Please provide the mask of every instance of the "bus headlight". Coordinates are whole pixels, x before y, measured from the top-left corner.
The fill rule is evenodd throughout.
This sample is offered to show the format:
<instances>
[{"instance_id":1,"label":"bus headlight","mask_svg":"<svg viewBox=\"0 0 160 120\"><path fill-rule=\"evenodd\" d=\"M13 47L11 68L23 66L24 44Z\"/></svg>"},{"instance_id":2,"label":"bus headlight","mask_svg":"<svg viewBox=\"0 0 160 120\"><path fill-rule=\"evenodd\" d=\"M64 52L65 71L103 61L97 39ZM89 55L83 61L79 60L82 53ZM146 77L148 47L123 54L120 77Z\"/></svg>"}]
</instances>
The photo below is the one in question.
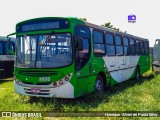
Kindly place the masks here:
<instances>
[{"instance_id":1,"label":"bus headlight","mask_svg":"<svg viewBox=\"0 0 160 120\"><path fill-rule=\"evenodd\" d=\"M57 83L55 81L53 84L53 87L57 87Z\"/></svg>"},{"instance_id":2,"label":"bus headlight","mask_svg":"<svg viewBox=\"0 0 160 120\"><path fill-rule=\"evenodd\" d=\"M60 80L59 83L60 84L62 85L63 84L63 80Z\"/></svg>"},{"instance_id":3,"label":"bus headlight","mask_svg":"<svg viewBox=\"0 0 160 120\"><path fill-rule=\"evenodd\" d=\"M22 82L16 79L15 78L15 82L20 85L22 84Z\"/></svg>"},{"instance_id":4,"label":"bus headlight","mask_svg":"<svg viewBox=\"0 0 160 120\"><path fill-rule=\"evenodd\" d=\"M67 77L64 78L66 79L64 80L69 81L69 78Z\"/></svg>"},{"instance_id":5,"label":"bus headlight","mask_svg":"<svg viewBox=\"0 0 160 120\"><path fill-rule=\"evenodd\" d=\"M70 73L64 77L60 80L53 83L52 82L53 87L59 87L61 85L65 84L70 81L71 77L72 77L72 73Z\"/></svg>"}]
</instances>

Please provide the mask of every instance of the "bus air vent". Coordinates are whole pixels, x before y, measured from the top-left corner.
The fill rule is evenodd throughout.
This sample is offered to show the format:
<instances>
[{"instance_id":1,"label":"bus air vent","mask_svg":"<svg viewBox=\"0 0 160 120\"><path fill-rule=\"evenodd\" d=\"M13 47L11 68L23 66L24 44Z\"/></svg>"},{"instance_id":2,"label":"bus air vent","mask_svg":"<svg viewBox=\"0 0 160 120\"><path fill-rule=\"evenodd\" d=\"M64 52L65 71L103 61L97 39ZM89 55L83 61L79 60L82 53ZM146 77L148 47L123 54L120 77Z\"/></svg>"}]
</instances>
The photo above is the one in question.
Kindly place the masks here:
<instances>
[{"instance_id":1,"label":"bus air vent","mask_svg":"<svg viewBox=\"0 0 160 120\"><path fill-rule=\"evenodd\" d=\"M18 72L18 74L28 76L53 76L58 74L58 72L54 71L39 71L29 70L31 71L26 70L22 70Z\"/></svg>"}]
</instances>

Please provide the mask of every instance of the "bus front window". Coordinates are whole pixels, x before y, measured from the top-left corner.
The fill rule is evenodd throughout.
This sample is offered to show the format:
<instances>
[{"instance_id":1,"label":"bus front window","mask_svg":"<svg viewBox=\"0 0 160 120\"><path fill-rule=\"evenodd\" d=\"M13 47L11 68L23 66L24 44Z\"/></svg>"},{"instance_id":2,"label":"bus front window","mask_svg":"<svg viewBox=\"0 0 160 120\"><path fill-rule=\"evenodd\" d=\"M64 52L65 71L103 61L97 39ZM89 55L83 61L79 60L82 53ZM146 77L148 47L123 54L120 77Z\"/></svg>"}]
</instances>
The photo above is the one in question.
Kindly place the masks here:
<instances>
[{"instance_id":1,"label":"bus front window","mask_svg":"<svg viewBox=\"0 0 160 120\"><path fill-rule=\"evenodd\" d=\"M54 68L66 66L70 65L72 62L72 48L71 39L71 35L67 33L62 33L64 34L45 35L27 36L27 39L24 39L24 37L22 37L18 40L17 45L17 67L26 67L45 68Z\"/></svg>"},{"instance_id":2,"label":"bus front window","mask_svg":"<svg viewBox=\"0 0 160 120\"><path fill-rule=\"evenodd\" d=\"M38 49L37 62L36 67L41 68L53 68L67 66L71 64L72 60L72 50L71 39L71 35L67 33L63 34L55 34L50 36L42 35L39 36L38 45ZM47 38L48 37L50 38Z\"/></svg>"},{"instance_id":3,"label":"bus front window","mask_svg":"<svg viewBox=\"0 0 160 120\"><path fill-rule=\"evenodd\" d=\"M17 52L16 65L18 67L30 67L34 68L35 67L36 51L36 42L37 36L23 36L25 37L21 37L17 38L16 44L17 48Z\"/></svg>"}]
</instances>

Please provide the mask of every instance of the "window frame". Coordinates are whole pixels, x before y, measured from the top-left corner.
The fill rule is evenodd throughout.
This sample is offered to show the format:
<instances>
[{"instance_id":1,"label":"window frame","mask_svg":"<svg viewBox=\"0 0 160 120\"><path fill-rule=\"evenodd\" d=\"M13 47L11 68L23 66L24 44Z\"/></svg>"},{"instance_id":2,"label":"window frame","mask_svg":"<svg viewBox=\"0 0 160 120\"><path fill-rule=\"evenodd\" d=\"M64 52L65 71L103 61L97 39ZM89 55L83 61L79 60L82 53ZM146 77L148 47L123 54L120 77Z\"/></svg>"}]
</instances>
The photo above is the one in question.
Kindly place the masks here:
<instances>
[{"instance_id":1,"label":"window frame","mask_svg":"<svg viewBox=\"0 0 160 120\"><path fill-rule=\"evenodd\" d=\"M123 56L124 54L124 48L122 42L122 35L118 34L115 34L114 37L115 43L115 48L116 52L115 50L116 56ZM117 47L116 49L117 46L121 46L122 48L123 53L121 55L117 55ZM117 45L116 42L116 36L119 36L121 41L120 40L121 44L122 45Z\"/></svg>"},{"instance_id":2,"label":"window frame","mask_svg":"<svg viewBox=\"0 0 160 120\"><path fill-rule=\"evenodd\" d=\"M127 36L123 36L122 39L122 43L124 52L124 56L129 56L130 56L130 44L129 37ZM125 37L128 41L128 46L126 45L124 45L124 39ZM125 52L124 48L127 47L129 51L129 53L126 55Z\"/></svg>"},{"instance_id":3,"label":"window frame","mask_svg":"<svg viewBox=\"0 0 160 120\"><path fill-rule=\"evenodd\" d=\"M135 39L135 49L136 55L140 55L141 54L140 50L141 52L140 47L140 40L139 39ZM137 53L137 47L139 49L139 53ZM137 46L137 45L137 40L139 44L139 46Z\"/></svg>"},{"instance_id":4,"label":"window frame","mask_svg":"<svg viewBox=\"0 0 160 120\"><path fill-rule=\"evenodd\" d=\"M131 37L129 39L129 44L130 54L131 56L135 56L136 54L135 43L135 39ZM131 47L131 40L130 42L131 38L134 42L134 45L135 46ZM134 53L133 55L131 49L134 48Z\"/></svg>"},{"instance_id":5,"label":"window frame","mask_svg":"<svg viewBox=\"0 0 160 120\"><path fill-rule=\"evenodd\" d=\"M149 41L144 41L144 54L147 55L149 54ZM145 45L147 42L147 46ZM147 53L146 51L147 49Z\"/></svg>"},{"instance_id":6,"label":"window frame","mask_svg":"<svg viewBox=\"0 0 160 120\"><path fill-rule=\"evenodd\" d=\"M145 55L144 42L144 40L140 40L140 55ZM143 46L142 48L141 44L142 42ZM143 48L143 54L141 51Z\"/></svg>"},{"instance_id":7,"label":"window frame","mask_svg":"<svg viewBox=\"0 0 160 120\"><path fill-rule=\"evenodd\" d=\"M107 44L106 41L106 36L105 39L105 43L106 55L109 56L116 56L116 52L115 41L115 36L114 38L115 34L114 33L107 31L105 31L104 35L105 33L104 37L106 34L109 34L113 36L113 44ZM114 46L114 52L115 50L114 55L108 55L107 52L107 45L112 46Z\"/></svg>"},{"instance_id":8,"label":"window frame","mask_svg":"<svg viewBox=\"0 0 160 120\"><path fill-rule=\"evenodd\" d=\"M102 57L106 55L105 43L104 32L103 30L98 30L100 29L93 28L92 33L92 37L93 49L93 53L95 57ZM103 43L94 42L94 38L93 35L94 37L93 32L95 31L101 33L102 33L102 38L103 40L102 41ZM95 54L94 50L94 46L95 44L99 44L104 46L104 53L101 53Z\"/></svg>"},{"instance_id":9,"label":"window frame","mask_svg":"<svg viewBox=\"0 0 160 120\"><path fill-rule=\"evenodd\" d=\"M76 72L77 71L81 71L79 70L83 69L84 65L85 67L86 65L89 61L92 53L90 52L92 52L92 48L91 41L92 40L91 35L92 34L89 26L80 24L76 25L74 27L74 36L73 34L72 39L74 39L73 36L75 37L79 36L84 39L88 39L89 41L89 52L88 61L79 69L76 68L76 65L75 67ZM76 31L75 29L81 27L83 27L89 29L89 33L88 34L90 35L86 36L82 36L81 34L76 34L75 30ZM76 50L77 48L75 46L75 40L74 40L72 45L73 51L72 59L73 59L74 63L75 65L76 63ZM73 54L75 57L73 58Z\"/></svg>"},{"instance_id":10,"label":"window frame","mask_svg":"<svg viewBox=\"0 0 160 120\"><path fill-rule=\"evenodd\" d=\"M114 37L114 33L108 32L108 31L104 33L105 40L105 44L110 45L115 45ZM106 34L112 35L113 39L113 44L110 44L106 43Z\"/></svg>"}]
</instances>

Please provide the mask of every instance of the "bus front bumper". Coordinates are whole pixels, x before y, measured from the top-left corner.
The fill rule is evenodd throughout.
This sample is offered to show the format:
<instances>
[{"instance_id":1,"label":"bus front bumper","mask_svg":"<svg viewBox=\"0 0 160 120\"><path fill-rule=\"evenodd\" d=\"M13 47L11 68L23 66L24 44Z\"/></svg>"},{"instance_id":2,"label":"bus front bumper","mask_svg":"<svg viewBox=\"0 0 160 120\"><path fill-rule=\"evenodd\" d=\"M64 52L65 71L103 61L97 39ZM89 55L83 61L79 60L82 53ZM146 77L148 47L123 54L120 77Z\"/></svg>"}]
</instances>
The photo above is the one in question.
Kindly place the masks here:
<instances>
[{"instance_id":1,"label":"bus front bumper","mask_svg":"<svg viewBox=\"0 0 160 120\"><path fill-rule=\"evenodd\" d=\"M23 95L31 96L42 97L48 97L63 98L74 98L74 89L73 85L69 82L62 85L58 87L51 87L48 85L32 85L21 83L23 84L18 84L14 79L14 87L15 93Z\"/></svg>"}]
</instances>

